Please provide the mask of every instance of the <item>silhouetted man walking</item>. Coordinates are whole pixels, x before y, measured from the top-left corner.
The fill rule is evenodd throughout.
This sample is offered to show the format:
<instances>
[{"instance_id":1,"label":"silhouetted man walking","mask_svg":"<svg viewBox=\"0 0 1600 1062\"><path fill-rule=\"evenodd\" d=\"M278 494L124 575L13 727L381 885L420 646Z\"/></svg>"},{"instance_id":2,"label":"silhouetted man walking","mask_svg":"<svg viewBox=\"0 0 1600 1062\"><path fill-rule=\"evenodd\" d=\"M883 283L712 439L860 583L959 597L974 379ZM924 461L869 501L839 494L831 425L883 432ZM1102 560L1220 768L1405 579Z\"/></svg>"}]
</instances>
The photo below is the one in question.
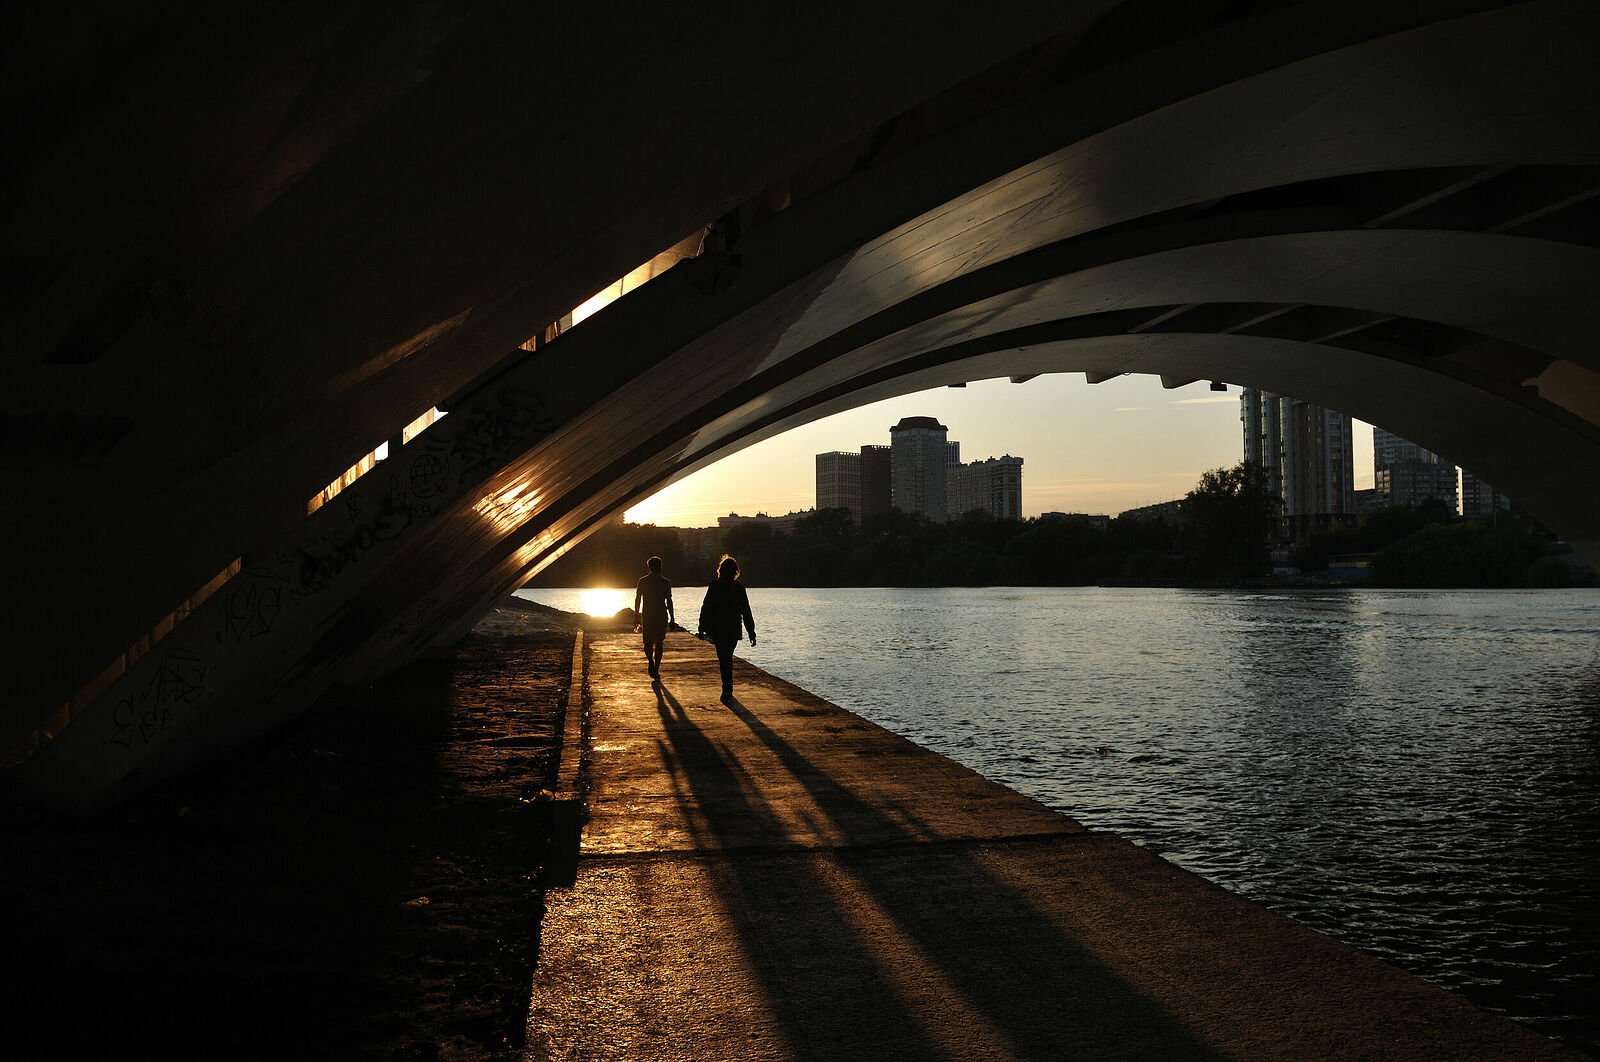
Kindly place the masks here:
<instances>
[{"instance_id":1,"label":"silhouetted man walking","mask_svg":"<svg viewBox=\"0 0 1600 1062\"><path fill-rule=\"evenodd\" d=\"M661 575L662 561L659 556L651 556L647 563L649 572L637 582L634 609L639 614L648 671L652 679L659 680L659 667L663 653L665 633L674 616L670 581Z\"/></svg>"}]
</instances>

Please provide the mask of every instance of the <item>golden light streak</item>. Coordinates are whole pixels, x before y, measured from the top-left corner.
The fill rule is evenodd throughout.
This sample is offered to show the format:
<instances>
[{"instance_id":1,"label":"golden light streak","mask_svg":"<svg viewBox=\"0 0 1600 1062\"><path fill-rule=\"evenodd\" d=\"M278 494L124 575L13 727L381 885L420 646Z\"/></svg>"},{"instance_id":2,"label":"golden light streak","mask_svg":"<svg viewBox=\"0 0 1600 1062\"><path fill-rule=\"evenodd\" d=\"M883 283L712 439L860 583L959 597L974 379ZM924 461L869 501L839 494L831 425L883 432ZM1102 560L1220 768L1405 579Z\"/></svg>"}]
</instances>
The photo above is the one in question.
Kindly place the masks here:
<instances>
[{"instance_id":1,"label":"golden light streak","mask_svg":"<svg viewBox=\"0 0 1600 1062\"><path fill-rule=\"evenodd\" d=\"M499 532L505 534L521 526L540 509L544 501L543 493L532 488L533 484L528 481L520 481L478 501L474 508L478 514L493 522Z\"/></svg>"},{"instance_id":2,"label":"golden light streak","mask_svg":"<svg viewBox=\"0 0 1600 1062\"><path fill-rule=\"evenodd\" d=\"M408 444L430 426L446 414L441 412L435 407L430 407L429 409L403 428L401 435L402 445Z\"/></svg>"}]
</instances>

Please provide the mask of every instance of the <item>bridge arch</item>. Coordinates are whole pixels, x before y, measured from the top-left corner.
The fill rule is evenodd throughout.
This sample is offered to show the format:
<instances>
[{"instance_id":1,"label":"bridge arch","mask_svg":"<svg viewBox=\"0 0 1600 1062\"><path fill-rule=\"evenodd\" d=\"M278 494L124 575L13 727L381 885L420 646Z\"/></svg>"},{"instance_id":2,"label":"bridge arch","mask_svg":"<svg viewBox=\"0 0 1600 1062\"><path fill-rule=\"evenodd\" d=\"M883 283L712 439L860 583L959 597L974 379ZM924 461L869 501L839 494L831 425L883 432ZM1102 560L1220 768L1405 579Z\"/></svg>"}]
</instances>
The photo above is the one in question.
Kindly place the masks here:
<instances>
[{"instance_id":1,"label":"bridge arch","mask_svg":"<svg viewBox=\"0 0 1600 1062\"><path fill-rule=\"evenodd\" d=\"M1314 399L1390 428L1482 474L1600 560L1600 359L1593 344L1599 295L1600 84L1592 65L1600 12L1576 0L1520 3L1267 5L1139 41L1129 19L1184 4L1022 5L1001 92L964 84L939 96L928 68L962 50L949 30L918 29L943 49L913 61L885 23L872 43L907 70L910 95L878 94L815 39L814 98L798 106L752 66L749 113L701 99L685 147L614 224L607 216L623 185L582 186L583 165L550 161L561 189L544 220L560 248L529 265L508 265L539 219L508 197L492 201L516 222L499 242L457 208L422 219L441 244L437 262L408 251L403 285L372 249L397 233L404 211L373 221L361 179L423 194L515 184L529 158L460 141L466 175L440 179L438 162L404 160L402 121L529 106L486 100L470 74L445 62L418 99L403 92L233 239L215 235L180 286L197 307L161 302L98 358L81 378L134 379L154 369L183 402L212 400L214 416L187 436L135 418L128 443L112 439L19 540L40 562L23 592L41 621L21 646L46 663L23 683L0 737L29 749L23 776L37 794L92 805L213 754L299 710L332 681L358 679L462 630L482 610L618 510L734 450L831 412L940 383L1065 371L1221 380ZM713 217L705 250L559 336L544 329L582 294ZM432 403L450 413L309 517L287 507ZM103 664L233 557L238 571L120 671ZM127 498L155 463L174 462L159 497L171 512L94 522L95 490ZM86 625L75 647L55 646L72 613L62 597L88 593L104 565L126 573L126 593ZM837 152L799 157L762 114L805 122L806 138L870 128ZM331 241L341 269L375 268L376 280L325 280L353 300L348 321L308 271ZM740 195L691 194L678 186L727 172ZM708 36L759 48L759 32L716 25ZM488 50L494 14L477 12L467 39ZM829 110L852 87L864 93L858 110ZM411 298L430 281L460 297ZM302 313L295 329L267 322Z\"/></svg>"}]
</instances>

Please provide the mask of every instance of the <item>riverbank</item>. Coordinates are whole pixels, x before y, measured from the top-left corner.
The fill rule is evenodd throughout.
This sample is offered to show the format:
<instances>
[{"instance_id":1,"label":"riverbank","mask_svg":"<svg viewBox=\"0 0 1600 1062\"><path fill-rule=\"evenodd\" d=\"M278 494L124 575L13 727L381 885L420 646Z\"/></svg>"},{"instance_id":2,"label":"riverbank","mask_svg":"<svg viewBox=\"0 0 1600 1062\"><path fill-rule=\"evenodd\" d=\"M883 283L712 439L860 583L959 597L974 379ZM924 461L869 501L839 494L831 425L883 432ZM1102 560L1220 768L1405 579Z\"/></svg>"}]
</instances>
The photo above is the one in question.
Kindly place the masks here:
<instances>
[{"instance_id":1,"label":"riverbank","mask_svg":"<svg viewBox=\"0 0 1600 1062\"><path fill-rule=\"evenodd\" d=\"M31 974L10 996L14 1029L46 1030L58 1055L158 1053L164 1057L521 1059L524 1014L533 1057L651 1057L661 1045L720 1044L726 1057L892 1057L924 1047L958 1055L1125 1057L1144 1048L1191 1057L1337 1057L1326 1044L1370 1044L1394 1021L1444 1005L1450 1037L1482 1030L1538 1049L1532 1057L1564 1057L1555 1045L1181 872L1113 836L1077 824L741 662L738 709L715 701L715 662L704 644L674 634L661 697L651 690L626 620L579 620L589 645L597 812L576 890L551 894L545 919L539 883L544 808L572 666L567 616L515 601L491 612L453 654L416 663L369 689L340 691L287 729L90 827L12 818L3 886L14 966ZM1425 1057L1426 1044L1400 1040L1370 1057ZM1286 953L1250 949L1263 934L1291 942ZM1351 998L1342 1026L1318 1009ZM1000 826L983 809L1021 800ZM1452 1043L1425 1021L1411 1035Z\"/></svg>"},{"instance_id":2,"label":"riverbank","mask_svg":"<svg viewBox=\"0 0 1600 1062\"><path fill-rule=\"evenodd\" d=\"M716 661L704 643L670 635L659 685L651 684L632 636L585 636L582 669L591 758L586 774L590 811L576 888L551 893L528 1027L533 1059L1253 1059L1577 1059L1576 1052L1188 873L1112 834L1093 830L739 660L732 700L720 700Z\"/></svg>"},{"instance_id":3,"label":"riverbank","mask_svg":"<svg viewBox=\"0 0 1600 1062\"><path fill-rule=\"evenodd\" d=\"M1126 839L1239 894L1592 1054L1600 1055L1595 999L1600 927L1594 915L1600 864L1600 755L1593 744L1571 740L1600 720L1596 630L1600 599L1593 590L1277 592L1057 589L790 590L750 588L761 640L745 654L756 665L1086 824Z\"/></svg>"},{"instance_id":4,"label":"riverbank","mask_svg":"<svg viewBox=\"0 0 1600 1062\"><path fill-rule=\"evenodd\" d=\"M492 611L454 652L411 664L369 688L337 690L282 730L91 823L59 821L8 808L0 901L6 914L8 965L23 981L7 993L8 1026L54 1057L393 1059L516 1059L539 936L539 873L547 836L545 791L553 775L574 637L563 617L547 609L513 605Z\"/></svg>"}]
</instances>

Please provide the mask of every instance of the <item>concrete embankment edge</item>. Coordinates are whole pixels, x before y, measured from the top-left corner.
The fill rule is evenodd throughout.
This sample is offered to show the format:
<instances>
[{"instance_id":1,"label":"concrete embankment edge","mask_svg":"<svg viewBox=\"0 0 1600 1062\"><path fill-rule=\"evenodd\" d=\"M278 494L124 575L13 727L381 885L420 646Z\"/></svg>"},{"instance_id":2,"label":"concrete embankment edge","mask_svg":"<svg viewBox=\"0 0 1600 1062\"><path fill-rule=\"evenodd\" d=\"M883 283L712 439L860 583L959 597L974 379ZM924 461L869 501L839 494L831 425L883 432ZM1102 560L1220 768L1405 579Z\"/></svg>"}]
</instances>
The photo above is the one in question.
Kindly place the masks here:
<instances>
[{"instance_id":1,"label":"concrete embankment edge","mask_svg":"<svg viewBox=\"0 0 1600 1062\"><path fill-rule=\"evenodd\" d=\"M1412 976L1212 885L1113 835L1096 832L800 689L739 662L734 702L724 705L710 648L681 635L670 637L661 686L652 687L635 637L601 634L587 638L590 710L588 818L573 888L551 894L528 1029L531 1058L815 1058L1574 1059L1582 1056Z\"/></svg>"}]
</instances>

